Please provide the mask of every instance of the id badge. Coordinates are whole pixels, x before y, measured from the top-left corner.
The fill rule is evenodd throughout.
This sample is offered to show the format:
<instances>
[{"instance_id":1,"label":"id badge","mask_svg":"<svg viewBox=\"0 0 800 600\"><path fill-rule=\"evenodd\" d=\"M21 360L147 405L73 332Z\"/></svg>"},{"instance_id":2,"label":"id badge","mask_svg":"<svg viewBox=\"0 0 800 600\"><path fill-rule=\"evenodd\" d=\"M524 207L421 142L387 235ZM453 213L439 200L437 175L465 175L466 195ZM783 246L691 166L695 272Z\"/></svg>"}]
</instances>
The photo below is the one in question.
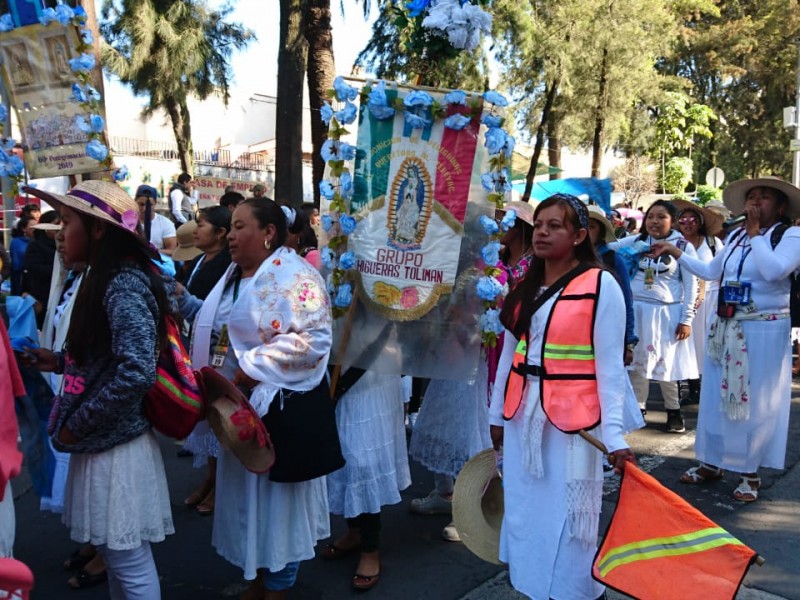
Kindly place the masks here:
<instances>
[{"instance_id":1,"label":"id badge","mask_svg":"<svg viewBox=\"0 0 800 600\"><path fill-rule=\"evenodd\" d=\"M225 359L225 354L213 353L211 361L211 366L215 368L220 368L224 365Z\"/></svg>"},{"instance_id":2,"label":"id badge","mask_svg":"<svg viewBox=\"0 0 800 600\"><path fill-rule=\"evenodd\" d=\"M655 270L651 267L647 267L644 272L644 283L647 289L652 288L655 278Z\"/></svg>"},{"instance_id":3,"label":"id badge","mask_svg":"<svg viewBox=\"0 0 800 600\"><path fill-rule=\"evenodd\" d=\"M751 304L751 283L730 280L725 282L725 283L722 289L723 302L730 304L734 304L742 306Z\"/></svg>"}]
</instances>

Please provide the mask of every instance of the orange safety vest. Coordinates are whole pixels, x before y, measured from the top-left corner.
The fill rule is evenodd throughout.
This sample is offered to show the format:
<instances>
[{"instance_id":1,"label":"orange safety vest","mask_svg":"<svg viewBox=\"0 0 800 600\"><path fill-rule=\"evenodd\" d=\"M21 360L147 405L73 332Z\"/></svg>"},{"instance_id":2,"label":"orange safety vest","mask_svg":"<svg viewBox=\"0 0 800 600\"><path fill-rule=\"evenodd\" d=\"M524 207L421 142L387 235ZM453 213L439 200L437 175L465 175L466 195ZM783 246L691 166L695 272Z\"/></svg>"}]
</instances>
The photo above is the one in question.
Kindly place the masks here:
<instances>
[{"instance_id":1,"label":"orange safety vest","mask_svg":"<svg viewBox=\"0 0 800 600\"><path fill-rule=\"evenodd\" d=\"M527 365L527 333L523 335L516 348L506 386L503 416L507 420L513 418L519 408L527 386L527 375L539 376L541 403L548 418L559 430L570 433L595 427L600 421L601 413L597 387L593 338L597 301L599 295L602 269L591 268L578 275L567 284L552 306L543 337L542 355L542 365Z\"/></svg>"}]
</instances>

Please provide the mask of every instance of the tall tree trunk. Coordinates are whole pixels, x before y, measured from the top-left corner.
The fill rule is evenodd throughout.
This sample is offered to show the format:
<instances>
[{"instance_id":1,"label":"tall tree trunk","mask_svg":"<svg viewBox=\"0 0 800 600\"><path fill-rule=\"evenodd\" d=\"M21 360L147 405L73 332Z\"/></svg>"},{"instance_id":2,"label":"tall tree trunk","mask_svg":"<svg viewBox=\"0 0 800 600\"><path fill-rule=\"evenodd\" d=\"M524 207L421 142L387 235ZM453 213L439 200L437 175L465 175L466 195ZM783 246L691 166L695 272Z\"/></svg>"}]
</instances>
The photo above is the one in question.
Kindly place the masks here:
<instances>
[{"instance_id":1,"label":"tall tree trunk","mask_svg":"<svg viewBox=\"0 0 800 600\"><path fill-rule=\"evenodd\" d=\"M546 98L537 132L534 151L526 178L526 184L521 200L527 202L530 198L538 164L544 142L545 132L545 124L547 123L549 115L558 92L558 88L560 84L560 74L558 74L550 84L546 88Z\"/></svg>"},{"instance_id":2,"label":"tall tree trunk","mask_svg":"<svg viewBox=\"0 0 800 600\"><path fill-rule=\"evenodd\" d=\"M561 139L561 128L562 116L559 110L551 110L548 119L547 126L548 148L548 162L551 169L561 169L561 154L562 150ZM561 179L561 171L550 170L549 179L554 180Z\"/></svg>"},{"instance_id":3,"label":"tall tree trunk","mask_svg":"<svg viewBox=\"0 0 800 600\"><path fill-rule=\"evenodd\" d=\"M302 142L303 86L307 60L307 46L302 30L303 0L280 0L280 22L277 87L278 91L276 113L275 199L295 206L302 202L303 192L302 159Z\"/></svg>"},{"instance_id":4,"label":"tall tree trunk","mask_svg":"<svg viewBox=\"0 0 800 600\"><path fill-rule=\"evenodd\" d=\"M304 36L308 45L307 70L313 152L312 158L314 202L318 208L320 201L319 184L323 177L325 164L320 154L321 148L327 137L328 128L320 119L320 110L327 97L325 92L332 87L335 76L335 67L332 40L330 0L306 0L306 9L303 22Z\"/></svg>"},{"instance_id":5,"label":"tall tree trunk","mask_svg":"<svg viewBox=\"0 0 800 600\"><path fill-rule=\"evenodd\" d=\"M600 171L603 151L602 142L605 125L605 121L608 83L607 76L608 49L603 47L603 55L600 73L598 94L595 117L595 126L592 147L593 152L592 154L591 177L600 177Z\"/></svg>"},{"instance_id":6,"label":"tall tree trunk","mask_svg":"<svg viewBox=\"0 0 800 600\"><path fill-rule=\"evenodd\" d=\"M190 115L185 100L179 100L172 96L166 97L166 107L172 123L173 131L178 149L178 153L182 171L187 173L193 177L194 173L193 147L191 133Z\"/></svg>"}]
</instances>

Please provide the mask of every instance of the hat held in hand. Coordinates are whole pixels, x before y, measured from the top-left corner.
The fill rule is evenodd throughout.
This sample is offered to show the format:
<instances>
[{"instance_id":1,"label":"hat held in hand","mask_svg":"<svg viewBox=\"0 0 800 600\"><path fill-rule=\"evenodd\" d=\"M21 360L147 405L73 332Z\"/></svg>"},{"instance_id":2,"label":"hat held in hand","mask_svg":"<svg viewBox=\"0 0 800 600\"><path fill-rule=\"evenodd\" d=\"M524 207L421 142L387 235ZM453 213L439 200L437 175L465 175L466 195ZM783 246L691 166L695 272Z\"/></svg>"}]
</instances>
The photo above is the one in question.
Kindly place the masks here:
<instances>
[{"instance_id":1,"label":"hat held in hand","mask_svg":"<svg viewBox=\"0 0 800 600\"><path fill-rule=\"evenodd\" d=\"M201 387L206 403L206 416L212 429L223 447L231 451L239 460L247 470L256 473L264 473L270 470L275 461L275 453L269 435L263 422L250 404L245 396L234 384L210 367L203 367L200 372L201 380Z\"/></svg>"}]
</instances>

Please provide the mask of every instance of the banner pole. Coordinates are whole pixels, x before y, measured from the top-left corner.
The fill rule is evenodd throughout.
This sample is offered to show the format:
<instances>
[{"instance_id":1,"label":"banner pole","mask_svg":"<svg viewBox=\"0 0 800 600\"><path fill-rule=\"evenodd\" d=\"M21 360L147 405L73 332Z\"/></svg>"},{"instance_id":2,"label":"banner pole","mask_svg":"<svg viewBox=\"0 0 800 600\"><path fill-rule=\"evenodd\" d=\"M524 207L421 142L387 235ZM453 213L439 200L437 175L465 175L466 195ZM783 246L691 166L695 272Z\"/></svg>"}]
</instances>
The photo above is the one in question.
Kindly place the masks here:
<instances>
[{"instance_id":1,"label":"banner pole","mask_svg":"<svg viewBox=\"0 0 800 600\"><path fill-rule=\"evenodd\" d=\"M358 286L354 288L352 300L347 312L345 326L338 346L336 356L341 357L349 343L352 330L356 304L358 299ZM335 397L335 392L342 369L341 363L334 366L331 376L329 394L332 401Z\"/></svg>"}]
</instances>

